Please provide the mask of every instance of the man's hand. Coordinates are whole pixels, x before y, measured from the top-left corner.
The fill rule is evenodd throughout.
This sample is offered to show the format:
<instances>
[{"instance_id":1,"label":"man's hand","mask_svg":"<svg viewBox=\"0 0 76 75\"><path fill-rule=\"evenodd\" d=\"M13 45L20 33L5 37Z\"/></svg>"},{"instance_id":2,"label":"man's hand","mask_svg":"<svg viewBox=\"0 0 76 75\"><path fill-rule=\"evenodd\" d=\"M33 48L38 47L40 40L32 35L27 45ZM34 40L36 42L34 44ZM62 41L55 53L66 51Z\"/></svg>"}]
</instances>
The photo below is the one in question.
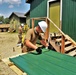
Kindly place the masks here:
<instances>
[{"instance_id":1,"label":"man's hand","mask_svg":"<svg viewBox=\"0 0 76 75\"><path fill-rule=\"evenodd\" d=\"M36 50L38 54L42 54L42 51L40 47L39 46Z\"/></svg>"}]
</instances>

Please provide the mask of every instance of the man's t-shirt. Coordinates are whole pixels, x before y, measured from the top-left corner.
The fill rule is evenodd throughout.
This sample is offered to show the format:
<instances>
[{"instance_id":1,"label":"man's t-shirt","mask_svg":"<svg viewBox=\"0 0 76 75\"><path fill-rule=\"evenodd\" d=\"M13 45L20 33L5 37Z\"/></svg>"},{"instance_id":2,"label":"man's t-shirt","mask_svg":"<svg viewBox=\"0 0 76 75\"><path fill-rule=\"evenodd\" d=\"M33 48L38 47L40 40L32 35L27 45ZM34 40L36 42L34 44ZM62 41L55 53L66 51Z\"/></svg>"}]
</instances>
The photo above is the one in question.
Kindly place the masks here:
<instances>
[{"instance_id":1,"label":"man's t-shirt","mask_svg":"<svg viewBox=\"0 0 76 75\"><path fill-rule=\"evenodd\" d=\"M36 33L35 30L36 29L31 28L33 29L29 29L26 34L25 37L24 41L28 40L35 45L36 45L36 42L39 36L40 35ZM30 47L25 46L26 51L30 51L34 49L28 48ZM26 45L25 41L24 44Z\"/></svg>"},{"instance_id":2,"label":"man's t-shirt","mask_svg":"<svg viewBox=\"0 0 76 75\"><path fill-rule=\"evenodd\" d=\"M35 28L33 29L34 28L30 29L29 29L26 34L25 37L24 41L28 40L35 45L36 45L37 38L38 39L40 40L45 39L41 36L42 35L37 33ZM34 49L28 48L30 47L25 46L26 51L29 51ZM24 44L26 45L25 41Z\"/></svg>"},{"instance_id":3,"label":"man's t-shirt","mask_svg":"<svg viewBox=\"0 0 76 75\"><path fill-rule=\"evenodd\" d=\"M26 34L25 39L26 40L27 39L28 41L29 39L31 43L36 44L36 42L39 36L39 34L36 34L34 29L29 29Z\"/></svg>"}]
</instances>

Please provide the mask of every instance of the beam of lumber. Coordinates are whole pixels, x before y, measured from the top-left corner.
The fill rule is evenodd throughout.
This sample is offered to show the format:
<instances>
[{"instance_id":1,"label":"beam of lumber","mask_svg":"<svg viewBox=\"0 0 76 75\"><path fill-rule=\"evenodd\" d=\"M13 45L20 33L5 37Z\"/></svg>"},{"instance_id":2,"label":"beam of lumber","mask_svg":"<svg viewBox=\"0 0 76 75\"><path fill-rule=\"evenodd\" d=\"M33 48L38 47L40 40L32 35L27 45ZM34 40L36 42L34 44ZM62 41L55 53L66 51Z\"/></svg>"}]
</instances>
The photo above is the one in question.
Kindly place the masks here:
<instances>
[{"instance_id":1,"label":"beam of lumber","mask_svg":"<svg viewBox=\"0 0 76 75\"><path fill-rule=\"evenodd\" d=\"M10 67L8 68L10 68L18 75L22 75L23 73L18 67L13 64L13 65L9 66L10 62L11 63L13 62L9 61L9 58L2 59L3 62L8 66Z\"/></svg>"},{"instance_id":2,"label":"beam of lumber","mask_svg":"<svg viewBox=\"0 0 76 75\"><path fill-rule=\"evenodd\" d=\"M61 30L58 26L57 28L57 26L51 19L47 17L48 20L58 29L61 33L61 34L65 36L65 35Z\"/></svg>"},{"instance_id":3,"label":"beam of lumber","mask_svg":"<svg viewBox=\"0 0 76 75\"><path fill-rule=\"evenodd\" d=\"M61 42L62 40L62 38L58 38L57 40L56 38L56 42ZM66 37L65 40L67 40Z\"/></svg>"},{"instance_id":4,"label":"beam of lumber","mask_svg":"<svg viewBox=\"0 0 76 75\"><path fill-rule=\"evenodd\" d=\"M70 52L66 55L75 56L76 54L76 50L74 50Z\"/></svg>"},{"instance_id":5,"label":"beam of lumber","mask_svg":"<svg viewBox=\"0 0 76 75\"><path fill-rule=\"evenodd\" d=\"M65 38L62 34L62 39L61 43L62 41L61 48L61 53L65 53L64 49L65 47Z\"/></svg>"},{"instance_id":6,"label":"beam of lumber","mask_svg":"<svg viewBox=\"0 0 76 75\"><path fill-rule=\"evenodd\" d=\"M3 62L5 63L7 66L9 66L10 69L12 69L17 75L28 75L18 68L17 66L13 64L14 63L9 60L9 57L7 58L2 59ZM19 55L23 55L28 53L20 53L20 54L14 56L11 56L10 58L15 58L15 57L18 57ZM10 64L10 65L9 65Z\"/></svg>"},{"instance_id":7,"label":"beam of lumber","mask_svg":"<svg viewBox=\"0 0 76 75\"><path fill-rule=\"evenodd\" d=\"M49 34L52 36L50 37L60 37L63 36L59 33L56 33L56 35L53 33Z\"/></svg>"},{"instance_id":8,"label":"beam of lumber","mask_svg":"<svg viewBox=\"0 0 76 75\"><path fill-rule=\"evenodd\" d=\"M32 19L32 28L34 28L34 19Z\"/></svg>"},{"instance_id":9,"label":"beam of lumber","mask_svg":"<svg viewBox=\"0 0 76 75\"><path fill-rule=\"evenodd\" d=\"M73 39L72 40L70 36L66 35L67 38L75 45L76 45L76 43Z\"/></svg>"},{"instance_id":10,"label":"beam of lumber","mask_svg":"<svg viewBox=\"0 0 76 75\"><path fill-rule=\"evenodd\" d=\"M76 47L72 46L67 46L69 47L65 47L65 51L68 51L72 49L76 48Z\"/></svg>"},{"instance_id":11,"label":"beam of lumber","mask_svg":"<svg viewBox=\"0 0 76 75\"><path fill-rule=\"evenodd\" d=\"M36 18L32 18L30 19L41 20L45 20L47 18L45 17L38 17Z\"/></svg>"},{"instance_id":12,"label":"beam of lumber","mask_svg":"<svg viewBox=\"0 0 76 75\"><path fill-rule=\"evenodd\" d=\"M71 41L75 46L76 44L76 42L73 40L68 36L63 33L59 27L57 27L57 25L51 20L49 20L51 19L47 17L48 20L59 30L62 35L64 35L64 37Z\"/></svg>"},{"instance_id":13,"label":"beam of lumber","mask_svg":"<svg viewBox=\"0 0 76 75\"><path fill-rule=\"evenodd\" d=\"M69 44L71 44L71 42L70 41L66 41L65 44L65 46ZM61 42L60 45L58 46L61 46Z\"/></svg>"},{"instance_id":14,"label":"beam of lumber","mask_svg":"<svg viewBox=\"0 0 76 75\"><path fill-rule=\"evenodd\" d=\"M2 24L1 23L0 28L9 28L11 26L8 24Z\"/></svg>"},{"instance_id":15,"label":"beam of lumber","mask_svg":"<svg viewBox=\"0 0 76 75\"><path fill-rule=\"evenodd\" d=\"M9 67L18 75L23 75L23 72L16 66L14 65ZM26 75L27 75L27 74L26 73Z\"/></svg>"}]
</instances>

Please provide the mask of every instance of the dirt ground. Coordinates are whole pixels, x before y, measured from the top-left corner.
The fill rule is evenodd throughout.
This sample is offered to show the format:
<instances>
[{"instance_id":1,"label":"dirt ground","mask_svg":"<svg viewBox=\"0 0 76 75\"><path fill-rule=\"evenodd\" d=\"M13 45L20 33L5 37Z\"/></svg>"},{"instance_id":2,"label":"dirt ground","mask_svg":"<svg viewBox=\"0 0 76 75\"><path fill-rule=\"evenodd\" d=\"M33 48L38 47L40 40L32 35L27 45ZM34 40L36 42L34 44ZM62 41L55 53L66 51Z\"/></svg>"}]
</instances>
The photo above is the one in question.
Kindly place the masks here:
<instances>
[{"instance_id":1,"label":"dirt ground","mask_svg":"<svg viewBox=\"0 0 76 75\"><path fill-rule=\"evenodd\" d=\"M4 32L0 32L0 59L2 59L10 57L21 53L21 48L19 47L17 47L18 35L18 33L12 33ZM18 75L13 71L2 61L0 61L0 75ZM15 50L16 51L13 51L13 47Z\"/></svg>"}]
</instances>

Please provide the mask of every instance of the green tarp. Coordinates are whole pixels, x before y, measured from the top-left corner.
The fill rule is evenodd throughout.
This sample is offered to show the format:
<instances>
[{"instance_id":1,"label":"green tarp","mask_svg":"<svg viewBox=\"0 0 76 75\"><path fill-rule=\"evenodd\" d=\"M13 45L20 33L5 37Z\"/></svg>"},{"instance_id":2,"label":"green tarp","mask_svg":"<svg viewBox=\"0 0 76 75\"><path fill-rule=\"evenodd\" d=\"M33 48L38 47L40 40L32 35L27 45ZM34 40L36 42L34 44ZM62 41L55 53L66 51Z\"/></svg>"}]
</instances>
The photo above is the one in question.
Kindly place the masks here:
<instances>
[{"instance_id":1,"label":"green tarp","mask_svg":"<svg viewBox=\"0 0 76 75\"><path fill-rule=\"evenodd\" d=\"M76 75L76 58L63 54L58 53L54 51L46 49L41 50L43 51L43 53L38 55L37 56L36 52L26 54L22 55L19 56L14 58L10 58L10 62L11 61L24 72L25 72L29 75Z\"/></svg>"}]
</instances>

